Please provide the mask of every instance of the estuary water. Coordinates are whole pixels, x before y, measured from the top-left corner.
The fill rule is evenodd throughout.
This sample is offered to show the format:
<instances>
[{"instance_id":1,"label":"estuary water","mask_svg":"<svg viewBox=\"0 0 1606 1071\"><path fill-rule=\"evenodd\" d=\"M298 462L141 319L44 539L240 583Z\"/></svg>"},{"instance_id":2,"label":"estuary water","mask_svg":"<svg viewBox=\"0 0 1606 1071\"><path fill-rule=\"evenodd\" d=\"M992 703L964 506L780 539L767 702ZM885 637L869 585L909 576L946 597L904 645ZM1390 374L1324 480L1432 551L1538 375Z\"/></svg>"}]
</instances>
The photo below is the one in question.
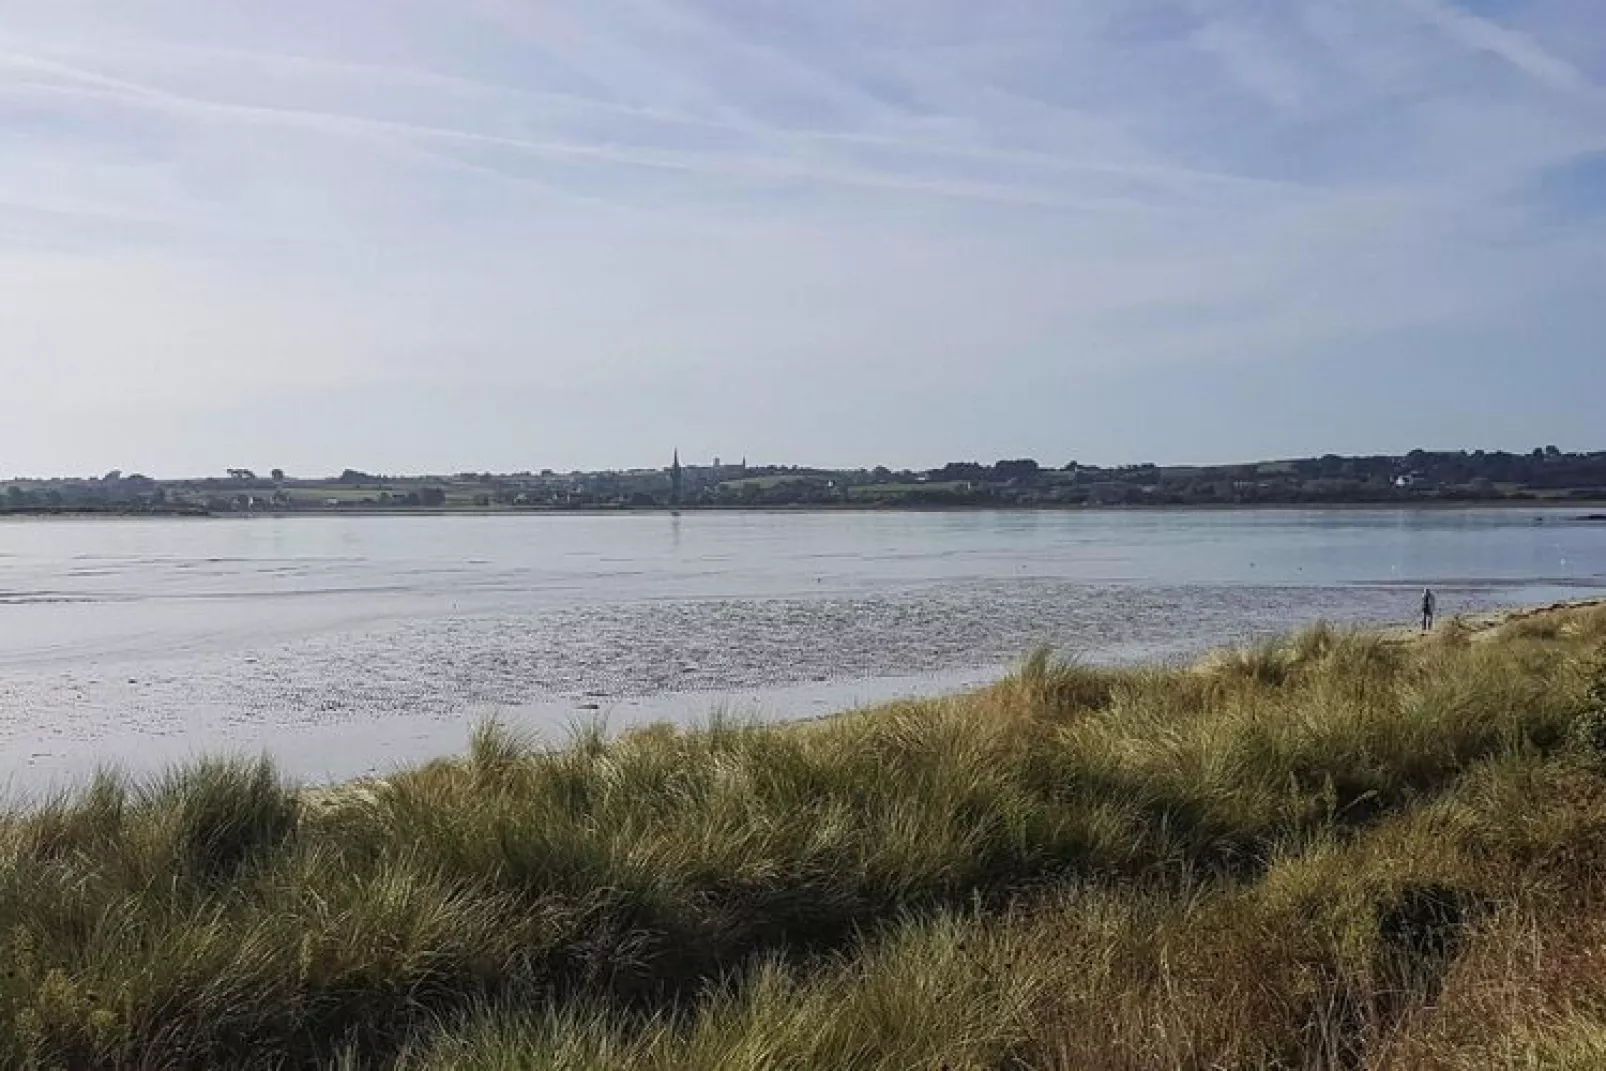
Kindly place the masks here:
<instances>
[{"instance_id":1,"label":"estuary water","mask_svg":"<svg viewBox=\"0 0 1606 1071\"><path fill-rule=\"evenodd\" d=\"M1606 589L1606 525L1581 520L1578 509L1328 510L380 516L208 519L31 519L0 521L0 785L19 795L79 782L100 763L145 772L197 754L271 752L289 772L310 782L376 772L462 748L474 722L491 714L559 742L574 725L599 717L615 728L656 720L697 721L715 713L787 720L987 681L1039 643L1091 662L1180 658L1317 619L1368 624L1411 620L1424 584L1439 591L1441 614L1591 596Z\"/></svg>"}]
</instances>

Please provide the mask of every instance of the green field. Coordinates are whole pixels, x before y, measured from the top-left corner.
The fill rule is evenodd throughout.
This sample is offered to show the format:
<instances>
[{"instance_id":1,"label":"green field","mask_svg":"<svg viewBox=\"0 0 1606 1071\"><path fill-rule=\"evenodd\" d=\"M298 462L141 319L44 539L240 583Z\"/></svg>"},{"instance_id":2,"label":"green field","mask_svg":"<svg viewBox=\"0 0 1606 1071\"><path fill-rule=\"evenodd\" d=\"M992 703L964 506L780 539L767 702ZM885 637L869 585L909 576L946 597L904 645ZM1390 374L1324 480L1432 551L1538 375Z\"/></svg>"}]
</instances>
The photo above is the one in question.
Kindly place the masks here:
<instances>
[{"instance_id":1,"label":"green field","mask_svg":"<svg viewBox=\"0 0 1606 1071\"><path fill-rule=\"evenodd\" d=\"M856 499L880 499L915 496L926 494L947 494L969 490L970 484L960 481L947 482L905 483L893 483L862 485L849 488L849 497Z\"/></svg>"},{"instance_id":2,"label":"green field","mask_svg":"<svg viewBox=\"0 0 1606 1071\"><path fill-rule=\"evenodd\" d=\"M108 773L79 794L0 819L0 1066L21 1068L320 1067L643 1069L1591 1068L1606 1063L1606 607L1531 615L1479 631L1453 621L1425 640L1311 628L1283 642L1221 653L1192 667L1095 670L1035 656L1007 681L969 696L907 703L803 726L641 730L612 741L584 732L565 751L547 752L492 727L479 732L470 754L369 783L305 792L260 763L204 762L136 786Z\"/></svg>"},{"instance_id":3,"label":"green field","mask_svg":"<svg viewBox=\"0 0 1606 1071\"><path fill-rule=\"evenodd\" d=\"M379 496L385 491L395 494L405 495L407 491L387 487L383 489L369 488L357 488L340 486L324 488L288 488L285 492L288 497L298 503L322 504L331 500L355 504L378 500Z\"/></svg>"},{"instance_id":4,"label":"green field","mask_svg":"<svg viewBox=\"0 0 1606 1071\"><path fill-rule=\"evenodd\" d=\"M407 494L429 488L440 488L446 492L445 509L476 509L476 497L488 493L480 486L464 487L436 481L413 483L389 483L379 486L290 487L285 489L286 496L299 506L322 506L331 501L337 501L343 506L400 506L401 502L383 503L380 496L388 493L394 499L403 499Z\"/></svg>"},{"instance_id":5,"label":"green field","mask_svg":"<svg viewBox=\"0 0 1606 1071\"><path fill-rule=\"evenodd\" d=\"M790 484L810 482L818 479L814 477L787 475L777 476L753 477L724 481L719 484L720 488L734 489L739 491L746 488L752 488L760 490L768 490Z\"/></svg>"}]
</instances>

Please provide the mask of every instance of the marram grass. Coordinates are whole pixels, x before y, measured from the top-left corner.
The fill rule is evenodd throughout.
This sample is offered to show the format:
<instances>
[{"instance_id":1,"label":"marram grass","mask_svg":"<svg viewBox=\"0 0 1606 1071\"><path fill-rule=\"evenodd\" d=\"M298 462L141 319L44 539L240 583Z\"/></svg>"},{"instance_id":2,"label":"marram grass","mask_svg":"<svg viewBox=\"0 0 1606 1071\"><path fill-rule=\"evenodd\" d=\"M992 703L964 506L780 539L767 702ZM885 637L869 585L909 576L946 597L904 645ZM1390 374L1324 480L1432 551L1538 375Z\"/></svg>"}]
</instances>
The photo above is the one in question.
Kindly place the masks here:
<instances>
[{"instance_id":1,"label":"marram grass","mask_svg":"<svg viewBox=\"0 0 1606 1071\"><path fill-rule=\"evenodd\" d=\"M262 762L206 761L139 786L105 773L80 793L0 818L0 1068L682 1068L693 1069L1590 1067L1606 1049L1606 654L1606 610L1571 610L1474 635L1456 625L1414 644L1323 628L1185 668L1091 669L1034 655L1012 678L974 695L902 704L803 726L643 730L612 741L589 731L555 752L488 725L465 756L341 790L301 791Z\"/></svg>"}]
</instances>

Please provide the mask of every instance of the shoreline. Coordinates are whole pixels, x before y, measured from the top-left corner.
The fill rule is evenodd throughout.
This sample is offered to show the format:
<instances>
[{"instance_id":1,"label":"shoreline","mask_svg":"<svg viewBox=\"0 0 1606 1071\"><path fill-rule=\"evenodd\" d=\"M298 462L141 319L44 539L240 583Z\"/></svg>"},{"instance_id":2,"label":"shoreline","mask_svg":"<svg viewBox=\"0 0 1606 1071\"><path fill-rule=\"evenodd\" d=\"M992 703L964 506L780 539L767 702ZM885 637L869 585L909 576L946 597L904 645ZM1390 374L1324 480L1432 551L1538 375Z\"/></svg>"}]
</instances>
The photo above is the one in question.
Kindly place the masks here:
<instances>
[{"instance_id":1,"label":"shoreline","mask_svg":"<svg viewBox=\"0 0 1606 1071\"><path fill-rule=\"evenodd\" d=\"M1478 612L1441 618L1430 632L1408 624L1357 628L1355 633L1377 637L1390 647L1410 649L1430 643L1454 627L1472 644L1494 641L1508 625L1606 608L1606 595L1591 598ZM851 718L876 716L879 712L928 704L940 704L984 695L1007 684L1010 670L1002 676L963 689L915 698L896 699L781 721L761 723L764 731L816 730ZM385 775L376 774L300 787L299 794L305 804L321 811L373 798L373 793L385 791L392 777L425 766L440 764L456 765L466 760L466 753L449 753L435 756ZM1226 644L1213 647L1185 662L1170 666L1162 662L1144 661L1125 668L1169 668L1192 674L1214 669L1224 653L1242 648ZM625 732L648 733L670 722L651 722L631 727ZM700 732L705 726L674 726L678 732ZM1302 626L1308 628L1322 623L1315 619ZM563 751L562 745L551 750Z\"/></svg>"},{"instance_id":2,"label":"shoreline","mask_svg":"<svg viewBox=\"0 0 1606 1071\"><path fill-rule=\"evenodd\" d=\"M1392 644L1410 645L1430 640L1447 628L1458 627L1471 642L1482 642L1491 639L1506 625L1598 608L1606 607L1606 595L1575 600L1567 600L1541 605L1494 610L1444 617L1436 621L1433 630L1426 632L1412 625L1385 626L1361 631L1373 634Z\"/></svg>"},{"instance_id":3,"label":"shoreline","mask_svg":"<svg viewBox=\"0 0 1606 1071\"><path fill-rule=\"evenodd\" d=\"M1076 504L942 505L781 505L757 507L715 506L588 508L521 508L493 509L469 507L337 508L216 512L198 511L118 511L110 510L0 511L0 521L133 520L276 520L397 517L576 517L721 515L952 514L1084 514L1353 512L1438 513L1529 510L1550 513L1576 510L1578 515L1562 518L1566 523L1606 523L1606 500L1490 500L1424 500L1365 502L1310 502L1080 505Z\"/></svg>"},{"instance_id":4,"label":"shoreline","mask_svg":"<svg viewBox=\"0 0 1606 1071\"><path fill-rule=\"evenodd\" d=\"M907 514L1079 514L1197 512L1241 513L1246 512L1460 512L1482 510L1541 510L1549 512L1576 509L1584 512L1568 521L1599 523L1600 518L1587 515L1591 511L1606 509L1606 499L1562 503L1503 499L1483 501L1422 501L1334 503L1241 503L1068 505L841 505L768 506L749 508L729 506L557 509L536 508L499 510L468 508L338 509L257 513L248 516L287 518L327 516L587 516L661 516L758 514L762 515ZM209 514L213 519L245 515Z\"/></svg>"},{"instance_id":5,"label":"shoreline","mask_svg":"<svg viewBox=\"0 0 1606 1071\"><path fill-rule=\"evenodd\" d=\"M446 715L435 709L396 707L324 718L291 710L263 720L162 722L146 713L127 723L106 706L105 723L82 745L69 743L46 725L38 737L14 736L15 766L9 764L0 794L18 801L80 786L94 769L108 761L138 780L174 764L215 755L269 755L290 780L312 789L386 778L430 762L462 756L473 726L496 718L517 730L535 733L553 749L565 747L576 724L602 722L611 737L665 723L690 732L707 726L713 715L776 728L833 722L841 717L906 704L939 704L993 689L1016 669L1038 640L1027 636L985 664L950 670L803 681L782 687L754 684L678 689L665 696L550 694L506 702L493 699L471 702ZM1189 642L1136 644L1117 656L1088 651L1089 665L1112 669L1188 670L1230 651L1256 650L1292 636L1324 619L1338 633L1375 635L1391 646L1423 645L1452 626L1472 642L1494 638L1506 624L1606 605L1606 593L1558 589L1533 591L1506 602L1473 602L1460 617L1447 610L1440 618L1439 629L1425 637L1409 618L1415 596L1407 590L1392 598L1393 611L1353 617L1314 605L1251 629L1240 616L1223 617L1207 629L1189 629ZM1061 651L1086 651L1075 642Z\"/></svg>"}]
</instances>

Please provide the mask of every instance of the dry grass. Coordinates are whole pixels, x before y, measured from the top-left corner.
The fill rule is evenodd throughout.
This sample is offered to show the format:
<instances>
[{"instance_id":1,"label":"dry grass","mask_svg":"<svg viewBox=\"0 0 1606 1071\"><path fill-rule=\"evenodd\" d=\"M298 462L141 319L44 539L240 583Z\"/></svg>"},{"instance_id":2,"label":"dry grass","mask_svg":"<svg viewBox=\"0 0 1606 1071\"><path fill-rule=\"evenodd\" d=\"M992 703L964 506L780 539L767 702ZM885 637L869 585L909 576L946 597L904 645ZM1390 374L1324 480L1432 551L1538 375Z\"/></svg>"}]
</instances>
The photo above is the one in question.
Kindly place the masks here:
<instances>
[{"instance_id":1,"label":"dry grass","mask_svg":"<svg viewBox=\"0 0 1606 1071\"><path fill-rule=\"evenodd\" d=\"M1600 613L1580 612L1474 643L1451 637L1404 645L1322 627L1191 670L1093 670L1034 656L1009 680L974 696L904 705L793 730L718 725L693 733L660 727L612 741L587 733L553 754L487 726L463 761L435 763L313 806L263 764L203 763L143 787L106 775L81 794L0 822L0 1067L941 1068L1584 1066L1606 1038L1606 988L1591 969L1606 923L1601 881L1606 826Z\"/></svg>"}]
</instances>

